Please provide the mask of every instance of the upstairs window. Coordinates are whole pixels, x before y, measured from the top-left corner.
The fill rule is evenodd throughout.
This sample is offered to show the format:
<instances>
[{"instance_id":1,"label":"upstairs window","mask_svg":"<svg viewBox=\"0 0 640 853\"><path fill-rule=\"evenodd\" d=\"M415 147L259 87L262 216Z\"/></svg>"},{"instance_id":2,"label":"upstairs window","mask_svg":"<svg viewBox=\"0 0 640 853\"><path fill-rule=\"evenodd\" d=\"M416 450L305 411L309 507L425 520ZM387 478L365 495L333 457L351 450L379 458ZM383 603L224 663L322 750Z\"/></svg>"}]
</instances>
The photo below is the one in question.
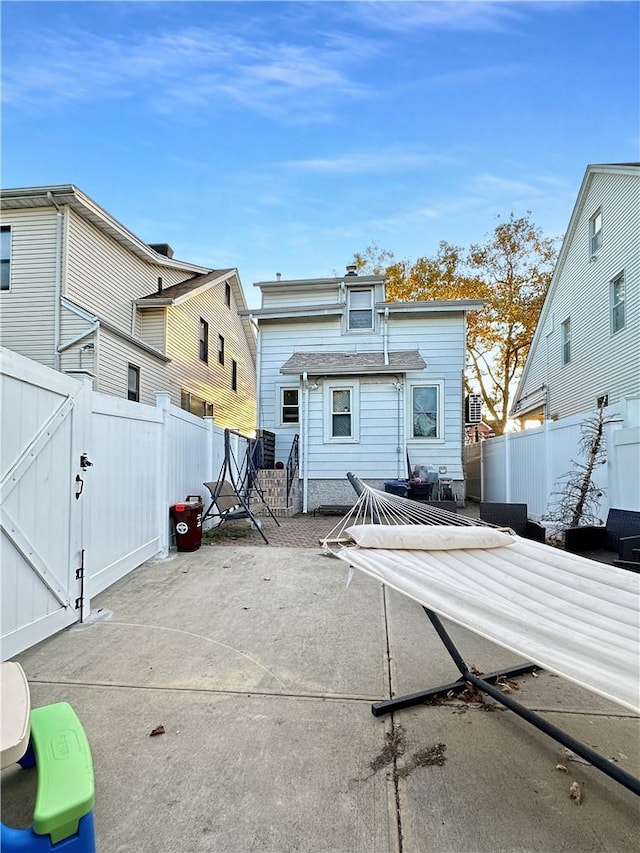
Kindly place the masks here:
<instances>
[{"instance_id":1,"label":"upstairs window","mask_svg":"<svg viewBox=\"0 0 640 853\"><path fill-rule=\"evenodd\" d=\"M232 360L231 365L231 391L237 391L237 362L234 360Z\"/></svg>"},{"instance_id":2,"label":"upstairs window","mask_svg":"<svg viewBox=\"0 0 640 853\"><path fill-rule=\"evenodd\" d=\"M571 321L569 317L562 323L561 330L562 362L565 365L571 361Z\"/></svg>"},{"instance_id":3,"label":"upstairs window","mask_svg":"<svg viewBox=\"0 0 640 853\"><path fill-rule=\"evenodd\" d=\"M284 425L299 423L299 388L281 388L281 423Z\"/></svg>"},{"instance_id":4,"label":"upstairs window","mask_svg":"<svg viewBox=\"0 0 640 853\"><path fill-rule=\"evenodd\" d=\"M208 323L202 318L200 319L199 336L199 357L203 362L208 363L209 336L209 330Z\"/></svg>"},{"instance_id":5,"label":"upstairs window","mask_svg":"<svg viewBox=\"0 0 640 853\"><path fill-rule=\"evenodd\" d=\"M625 324L625 286L624 273L620 273L616 278L611 281L610 286L611 324L611 331L614 334L624 328Z\"/></svg>"},{"instance_id":6,"label":"upstairs window","mask_svg":"<svg viewBox=\"0 0 640 853\"><path fill-rule=\"evenodd\" d=\"M369 288L350 288L348 292L348 330L369 330L373 329L373 289Z\"/></svg>"},{"instance_id":7,"label":"upstairs window","mask_svg":"<svg viewBox=\"0 0 640 853\"><path fill-rule=\"evenodd\" d=\"M225 341L223 335L218 335L218 360L219 364L224 366L225 360Z\"/></svg>"},{"instance_id":8,"label":"upstairs window","mask_svg":"<svg viewBox=\"0 0 640 853\"><path fill-rule=\"evenodd\" d=\"M602 212L600 208L590 220L590 255L595 256L601 247L602 243Z\"/></svg>"},{"instance_id":9,"label":"upstairs window","mask_svg":"<svg viewBox=\"0 0 640 853\"><path fill-rule=\"evenodd\" d=\"M0 227L0 290L5 291L10 290L10 275L11 253L11 227L4 225Z\"/></svg>"},{"instance_id":10,"label":"upstairs window","mask_svg":"<svg viewBox=\"0 0 640 853\"><path fill-rule=\"evenodd\" d=\"M439 411L438 407L439 399L439 386L416 385L412 387L412 439L434 439L438 438Z\"/></svg>"},{"instance_id":11,"label":"upstairs window","mask_svg":"<svg viewBox=\"0 0 640 853\"><path fill-rule=\"evenodd\" d=\"M128 373L127 396L129 400L139 402L140 396L140 367L128 363Z\"/></svg>"},{"instance_id":12,"label":"upstairs window","mask_svg":"<svg viewBox=\"0 0 640 853\"><path fill-rule=\"evenodd\" d=\"M225 282L225 303L230 309L231 305L231 286L229 282Z\"/></svg>"}]
</instances>

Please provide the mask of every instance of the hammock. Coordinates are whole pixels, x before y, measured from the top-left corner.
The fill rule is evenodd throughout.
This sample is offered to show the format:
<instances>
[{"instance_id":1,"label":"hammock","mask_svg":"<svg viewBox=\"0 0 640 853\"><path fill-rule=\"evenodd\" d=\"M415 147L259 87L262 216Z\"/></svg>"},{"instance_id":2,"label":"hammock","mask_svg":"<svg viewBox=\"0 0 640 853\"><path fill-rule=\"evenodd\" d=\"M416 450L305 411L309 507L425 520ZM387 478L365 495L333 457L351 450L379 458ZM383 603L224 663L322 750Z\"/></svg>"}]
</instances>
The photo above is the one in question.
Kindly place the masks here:
<instances>
[{"instance_id":1,"label":"hammock","mask_svg":"<svg viewBox=\"0 0 640 853\"><path fill-rule=\"evenodd\" d=\"M534 663L626 708L640 713L639 650L640 622L638 610L640 575L600 563L542 544L504 533L488 525L440 511L373 489L350 475L351 484L362 492L352 511L327 537L327 546L339 559L421 604L456 662L465 682L470 681L508 706L513 706L486 688L486 679L474 679L437 617L437 613ZM415 695L411 702L396 698L374 706L374 714L426 700L424 696L436 694L431 690ZM610 767L601 766L587 747L583 753L570 746L611 776ZM543 730L565 743L556 733Z\"/></svg>"}]
</instances>

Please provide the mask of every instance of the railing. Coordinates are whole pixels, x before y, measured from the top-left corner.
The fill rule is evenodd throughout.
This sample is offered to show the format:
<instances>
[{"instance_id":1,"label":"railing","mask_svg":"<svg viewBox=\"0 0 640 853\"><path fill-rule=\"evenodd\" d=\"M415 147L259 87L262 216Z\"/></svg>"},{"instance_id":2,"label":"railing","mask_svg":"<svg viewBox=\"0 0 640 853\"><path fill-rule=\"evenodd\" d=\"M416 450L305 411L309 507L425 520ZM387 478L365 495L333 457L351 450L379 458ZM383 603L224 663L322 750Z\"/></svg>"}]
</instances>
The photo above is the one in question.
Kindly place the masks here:
<instances>
[{"instance_id":1,"label":"railing","mask_svg":"<svg viewBox=\"0 0 640 853\"><path fill-rule=\"evenodd\" d=\"M287 463L287 505L289 502L289 498L290 492L299 464L298 445L299 447L299 436L297 433L293 439Z\"/></svg>"}]
</instances>

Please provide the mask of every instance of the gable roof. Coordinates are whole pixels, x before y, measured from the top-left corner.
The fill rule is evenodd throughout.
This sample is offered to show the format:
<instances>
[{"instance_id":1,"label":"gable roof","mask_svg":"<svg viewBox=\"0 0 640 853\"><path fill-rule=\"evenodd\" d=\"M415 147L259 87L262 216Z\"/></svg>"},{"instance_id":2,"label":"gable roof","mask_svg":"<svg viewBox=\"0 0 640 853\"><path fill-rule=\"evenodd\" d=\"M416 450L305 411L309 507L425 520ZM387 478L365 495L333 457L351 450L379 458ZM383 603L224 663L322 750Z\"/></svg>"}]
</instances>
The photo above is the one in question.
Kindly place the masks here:
<instances>
[{"instance_id":1,"label":"gable roof","mask_svg":"<svg viewBox=\"0 0 640 853\"><path fill-rule=\"evenodd\" d=\"M636 175L640 174L640 162L633 163L601 164L592 164L587 166L553 273L552 277L536 327L527 359L513 399L510 415L521 414L533 407L528 402L523 411L515 408L522 397L522 390L525 386L533 354L543 333L554 298L574 237L578 223L583 211L594 176L598 174L609 174ZM543 392L542 388L530 392L529 397L536 392Z\"/></svg>"},{"instance_id":2,"label":"gable roof","mask_svg":"<svg viewBox=\"0 0 640 853\"><path fill-rule=\"evenodd\" d=\"M137 305L142 308L147 307L157 307L163 305L178 304L195 295L200 291L227 279L235 271L235 267L219 270L212 270L207 273L193 276L183 281L161 289L136 301Z\"/></svg>"},{"instance_id":3,"label":"gable roof","mask_svg":"<svg viewBox=\"0 0 640 853\"><path fill-rule=\"evenodd\" d=\"M7 189L3 189L0 196L0 209L24 209L42 207L55 207L67 205L77 213L141 259L159 266L183 270L194 273L207 273L209 268L199 265L177 260L157 251L143 241L73 184ZM163 244L153 244L159 246Z\"/></svg>"}]
</instances>

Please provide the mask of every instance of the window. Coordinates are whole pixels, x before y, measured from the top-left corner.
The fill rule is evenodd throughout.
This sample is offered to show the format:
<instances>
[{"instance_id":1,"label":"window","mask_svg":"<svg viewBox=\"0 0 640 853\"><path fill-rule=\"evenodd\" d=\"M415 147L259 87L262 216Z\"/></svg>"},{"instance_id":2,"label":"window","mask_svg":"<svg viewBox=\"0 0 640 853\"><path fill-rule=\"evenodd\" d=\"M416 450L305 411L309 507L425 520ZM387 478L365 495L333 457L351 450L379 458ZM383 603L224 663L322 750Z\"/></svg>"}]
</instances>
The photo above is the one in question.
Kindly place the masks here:
<instances>
[{"instance_id":1,"label":"window","mask_svg":"<svg viewBox=\"0 0 640 853\"><path fill-rule=\"evenodd\" d=\"M231 365L231 390L237 391L237 364L235 360L232 360Z\"/></svg>"},{"instance_id":2,"label":"window","mask_svg":"<svg viewBox=\"0 0 640 853\"><path fill-rule=\"evenodd\" d=\"M624 328L625 324L625 286L624 273L620 273L616 278L611 281L610 286L611 322L611 331L614 334Z\"/></svg>"},{"instance_id":3,"label":"window","mask_svg":"<svg viewBox=\"0 0 640 853\"><path fill-rule=\"evenodd\" d=\"M229 282L225 282L225 303L227 307L231 307L231 286Z\"/></svg>"},{"instance_id":4,"label":"window","mask_svg":"<svg viewBox=\"0 0 640 853\"><path fill-rule=\"evenodd\" d=\"M209 330L208 324L204 319L200 318L199 345L199 358L204 362L208 362L208 339L209 335L208 328Z\"/></svg>"},{"instance_id":5,"label":"window","mask_svg":"<svg viewBox=\"0 0 640 853\"><path fill-rule=\"evenodd\" d=\"M602 244L602 212L600 208L590 220L590 252L592 256L596 255Z\"/></svg>"},{"instance_id":6,"label":"window","mask_svg":"<svg viewBox=\"0 0 640 853\"><path fill-rule=\"evenodd\" d=\"M561 330L562 358L562 364L568 364L571 359L571 321L569 317L562 323Z\"/></svg>"},{"instance_id":7,"label":"window","mask_svg":"<svg viewBox=\"0 0 640 853\"><path fill-rule=\"evenodd\" d=\"M129 400L135 401L139 401L140 395L140 368L132 364L128 364L128 375L127 396Z\"/></svg>"},{"instance_id":8,"label":"window","mask_svg":"<svg viewBox=\"0 0 640 853\"><path fill-rule=\"evenodd\" d=\"M600 395L597 399L597 407L598 409L607 407L609 404L608 398L608 394Z\"/></svg>"},{"instance_id":9,"label":"window","mask_svg":"<svg viewBox=\"0 0 640 853\"><path fill-rule=\"evenodd\" d=\"M218 361L220 365L224 365L225 361L224 351L225 343L223 335L218 335Z\"/></svg>"},{"instance_id":10,"label":"window","mask_svg":"<svg viewBox=\"0 0 640 853\"><path fill-rule=\"evenodd\" d=\"M324 442L355 443L359 441L359 399L358 395L359 383L355 381L337 381L324 383Z\"/></svg>"},{"instance_id":11,"label":"window","mask_svg":"<svg viewBox=\"0 0 640 853\"><path fill-rule=\"evenodd\" d=\"M181 408L199 417L213 417L214 408L213 403L209 402L198 396L186 390L181 390Z\"/></svg>"},{"instance_id":12,"label":"window","mask_svg":"<svg viewBox=\"0 0 640 853\"><path fill-rule=\"evenodd\" d=\"M331 389L331 437L335 438L352 437L352 390L349 388Z\"/></svg>"},{"instance_id":13,"label":"window","mask_svg":"<svg viewBox=\"0 0 640 853\"><path fill-rule=\"evenodd\" d=\"M373 291L371 288L363 289L350 288L348 292L348 330L369 330L373 329Z\"/></svg>"},{"instance_id":14,"label":"window","mask_svg":"<svg viewBox=\"0 0 640 853\"><path fill-rule=\"evenodd\" d=\"M10 226L0 226L0 291L10 290L10 273L11 251L11 230Z\"/></svg>"},{"instance_id":15,"label":"window","mask_svg":"<svg viewBox=\"0 0 640 853\"><path fill-rule=\"evenodd\" d=\"M439 386L426 386L414 385L411 390L412 422L412 439L432 439L439 438L439 412L438 408L439 394Z\"/></svg>"},{"instance_id":16,"label":"window","mask_svg":"<svg viewBox=\"0 0 640 853\"><path fill-rule=\"evenodd\" d=\"M299 424L299 388L281 388L281 425L294 424Z\"/></svg>"}]
</instances>

